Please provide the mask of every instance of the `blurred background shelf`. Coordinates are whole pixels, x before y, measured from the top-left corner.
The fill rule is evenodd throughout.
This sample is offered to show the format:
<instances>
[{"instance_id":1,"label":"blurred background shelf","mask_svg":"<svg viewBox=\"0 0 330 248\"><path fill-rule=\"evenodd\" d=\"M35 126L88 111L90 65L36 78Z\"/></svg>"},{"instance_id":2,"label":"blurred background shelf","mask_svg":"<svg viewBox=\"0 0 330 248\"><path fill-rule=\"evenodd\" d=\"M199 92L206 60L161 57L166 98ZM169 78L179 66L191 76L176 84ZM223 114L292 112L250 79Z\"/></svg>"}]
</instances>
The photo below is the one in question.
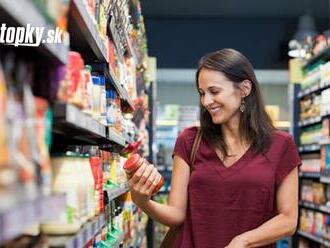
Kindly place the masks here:
<instances>
[{"instance_id":1,"label":"blurred background shelf","mask_svg":"<svg viewBox=\"0 0 330 248\"><path fill-rule=\"evenodd\" d=\"M0 244L8 240L12 239L21 234L24 229L41 221L51 220L56 219L61 212L65 208L66 198L64 194L52 195L46 196L40 193L30 197L26 196L29 194L22 192L14 192L9 198L5 196L0 195L1 199L0 208ZM22 197L14 199L15 195L19 195Z\"/></svg>"},{"instance_id":2,"label":"blurred background shelf","mask_svg":"<svg viewBox=\"0 0 330 248\"><path fill-rule=\"evenodd\" d=\"M300 177L309 178L320 178L321 176L321 174L316 172L304 172L300 171L299 174Z\"/></svg>"},{"instance_id":3,"label":"blurred background shelf","mask_svg":"<svg viewBox=\"0 0 330 248\"><path fill-rule=\"evenodd\" d=\"M69 236L48 236L47 239L50 247L65 248L73 248L84 247L101 229L105 224L105 218L104 214L102 214L94 218L94 220L90 221L85 224L84 225L77 234Z\"/></svg>"},{"instance_id":4,"label":"blurred background shelf","mask_svg":"<svg viewBox=\"0 0 330 248\"><path fill-rule=\"evenodd\" d=\"M97 29L96 23L89 14L87 8L82 0L72 0L71 3L69 17L69 23L68 30L70 34L70 41L71 49L82 53L86 62L91 62L97 61L102 62L107 62L108 58L107 54L107 50L101 37Z\"/></svg>"},{"instance_id":5,"label":"blurred background shelf","mask_svg":"<svg viewBox=\"0 0 330 248\"><path fill-rule=\"evenodd\" d=\"M310 209L317 211L323 212L329 214L330 214L330 207L323 205L321 205L309 202L301 201L299 202L299 206Z\"/></svg>"},{"instance_id":6,"label":"blurred background shelf","mask_svg":"<svg viewBox=\"0 0 330 248\"><path fill-rule=\"evenodd\" d=\"M309 233L302 231L299 230L297 233L301 236L302 236L308 239L313 240L313 241L323 245L326 247L330 247L330 242L320 237L318 237Z\"/></svg>"}]
</instances>

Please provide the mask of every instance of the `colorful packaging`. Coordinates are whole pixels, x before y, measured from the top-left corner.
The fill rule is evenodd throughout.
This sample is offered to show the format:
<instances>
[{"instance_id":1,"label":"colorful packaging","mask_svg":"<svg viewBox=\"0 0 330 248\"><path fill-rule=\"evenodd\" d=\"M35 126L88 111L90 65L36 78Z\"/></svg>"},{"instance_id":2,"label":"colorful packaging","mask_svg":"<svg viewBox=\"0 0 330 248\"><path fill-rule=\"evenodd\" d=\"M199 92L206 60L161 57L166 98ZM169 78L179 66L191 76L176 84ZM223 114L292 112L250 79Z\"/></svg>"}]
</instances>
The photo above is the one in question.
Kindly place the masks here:
<instances>
[{"instance_id":1,"label":"colorful packaging","mask_svg":"<svg viewBox=\"0 0 330 248\"><path fill-rule=\"evenodd\" d=\"M1 168L9 165L9 157L8 150L7 135L6 137L7 131L6 132L7 125L6 121L7 95L6 84L1 64L0 65L0 170Z\"/></svg>"}]
</instances>

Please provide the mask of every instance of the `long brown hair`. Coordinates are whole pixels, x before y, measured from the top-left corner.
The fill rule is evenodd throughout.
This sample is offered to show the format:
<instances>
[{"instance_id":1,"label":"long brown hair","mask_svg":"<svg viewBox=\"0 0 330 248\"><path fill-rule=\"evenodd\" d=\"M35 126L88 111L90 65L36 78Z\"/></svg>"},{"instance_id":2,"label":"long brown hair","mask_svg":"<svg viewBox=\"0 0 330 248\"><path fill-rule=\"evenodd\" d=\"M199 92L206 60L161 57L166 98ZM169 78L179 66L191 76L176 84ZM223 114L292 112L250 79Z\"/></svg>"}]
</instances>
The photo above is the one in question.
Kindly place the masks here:
<instances>
[{"instance_id":1,"label":"long brown hair","mask_svg":"<svg viewBox=\"0 0 330 248\"><path fill-rule=\"evenodd\" d=\"M241 82L245 80L250 80L252 85L250 94L244 98L246 105L245 111L241 114L239 126L239 130L242 137L251 144L252 150L256 153L260 153L264 154L270 146L272 133L275 129L270 118L265 109L259 85L252 66L248 59L238 51L231 49L223 49L208 54L200 59L198 69L196 73L196 82L197 90L199 87L198 82L199 74L202 69L207 69L221 72L229 80L233 82L235 87L238 87ZM226 144L224 141L221 129L221 124L214 124L210 115L200 102L200 118L201 128L203 135L208 141L212 145L220 150L226 158L228 155L228 149Z\"/></svg>"}]
</instances>

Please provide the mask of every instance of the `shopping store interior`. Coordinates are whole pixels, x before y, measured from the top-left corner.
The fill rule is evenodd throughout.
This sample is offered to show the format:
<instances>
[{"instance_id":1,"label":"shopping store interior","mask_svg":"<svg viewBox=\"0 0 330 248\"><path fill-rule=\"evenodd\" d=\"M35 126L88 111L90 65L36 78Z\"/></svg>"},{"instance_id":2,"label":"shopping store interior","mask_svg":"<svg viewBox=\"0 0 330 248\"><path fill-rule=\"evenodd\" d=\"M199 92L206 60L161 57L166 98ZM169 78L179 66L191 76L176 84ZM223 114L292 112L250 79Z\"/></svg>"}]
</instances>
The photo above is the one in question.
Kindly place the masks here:
<instances>
[{"instance_id":1,"label":"shopping store interior","mask_svg":"<svg viewBox=\"0 0 330 248\"><path fill-rule=\"evenodd\" d=\"M164 178L164 184L152 198L157 202L166 203L171 189L172 153L178 134L188 127L199 125L199 97L195 84L195 75L199 59L207 53L224 48L232 48L241 52L251 61L261 88L267 111L276 127L293 135L302 163L299 172L299 217L296 234L277 241L276 248L330 248L330 0L284 0L270 1L216 0L192 1L172 0L22 0L18 1L0 0L0 247L8 248L35 247L104 248L108 247L139 248L159 248L168 228L148 217L133 201L129 190L126 163L133 154L138 154L155 166Z\"/></svg>"}]
</instances>

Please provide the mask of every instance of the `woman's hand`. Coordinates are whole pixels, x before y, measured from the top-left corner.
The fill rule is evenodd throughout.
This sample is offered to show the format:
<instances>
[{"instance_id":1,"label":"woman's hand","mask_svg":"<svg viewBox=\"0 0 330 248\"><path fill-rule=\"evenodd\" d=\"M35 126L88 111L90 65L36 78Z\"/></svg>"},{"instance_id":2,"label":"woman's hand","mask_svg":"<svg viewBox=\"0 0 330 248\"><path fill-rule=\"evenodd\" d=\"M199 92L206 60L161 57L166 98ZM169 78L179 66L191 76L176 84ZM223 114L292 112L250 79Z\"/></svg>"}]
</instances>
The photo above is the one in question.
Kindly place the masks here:
<instances>
[{"instance_id":1,"label":"woman's hand","mask_svg":"<svg viewBox=\"0 0 330 248\"><path fill-rule=\"evenodd\" d=\"M247 241L240 236L236 236L225 248L248 248Z\"/></svg>"},{"instance_id":2,"label":"woman's hand","mask_svg":"<svg viewBox=\"0 0 330 248\"><path fill-rule=\"evenodd\" d=\"M146 161L144 161L144 162L129 180L129 185L132 197L133 202L140 207L143 207L150 199L156 186L159 181L161 176L160 174L154 166Z\"/></svg>"}]
</instances>

